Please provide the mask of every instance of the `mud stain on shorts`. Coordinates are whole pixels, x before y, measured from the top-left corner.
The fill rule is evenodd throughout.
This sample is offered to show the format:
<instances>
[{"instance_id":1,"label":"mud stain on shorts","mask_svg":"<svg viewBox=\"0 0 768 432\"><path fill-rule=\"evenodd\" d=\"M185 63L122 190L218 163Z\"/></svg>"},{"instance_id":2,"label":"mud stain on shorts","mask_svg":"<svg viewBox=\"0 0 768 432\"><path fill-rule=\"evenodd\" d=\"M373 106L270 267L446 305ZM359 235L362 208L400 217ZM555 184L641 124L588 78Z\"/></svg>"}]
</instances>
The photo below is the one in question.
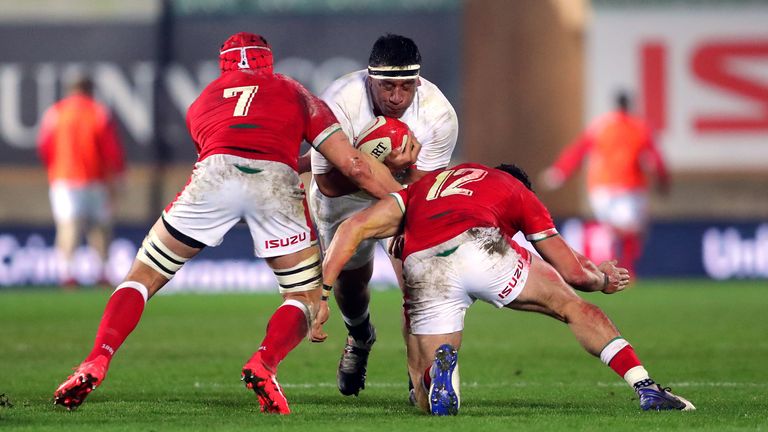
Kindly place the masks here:
<instances>
[{"instance_id":1,"label":"mud stain on shorts","mask_svg":"<svg viewBox=\"0 0 768 432\"><path fill-rule=\"evenodd\" d=\"M476 243L479 247L489 255L496 255L505 256L510 250L510 246L504 235L496 228L472 228L467 231L467 233L470 237L472 242Z\"/></svg>"},{"instance_id":2,"label":"mud stain on shorts","mask_svg":"<svg viewBox=\"0 0 768 432\"><path fill-rule=\"evenodd\" d=\"M452 264L452 258L447 256L434 256L420 260L418 267L415 272L418 274L410 275L408 271L404 274L406 287L411 303L418 303L428 301L437 298L447 298L450 284L450 274L453 273Z\"/></svg>"}]
</instances>

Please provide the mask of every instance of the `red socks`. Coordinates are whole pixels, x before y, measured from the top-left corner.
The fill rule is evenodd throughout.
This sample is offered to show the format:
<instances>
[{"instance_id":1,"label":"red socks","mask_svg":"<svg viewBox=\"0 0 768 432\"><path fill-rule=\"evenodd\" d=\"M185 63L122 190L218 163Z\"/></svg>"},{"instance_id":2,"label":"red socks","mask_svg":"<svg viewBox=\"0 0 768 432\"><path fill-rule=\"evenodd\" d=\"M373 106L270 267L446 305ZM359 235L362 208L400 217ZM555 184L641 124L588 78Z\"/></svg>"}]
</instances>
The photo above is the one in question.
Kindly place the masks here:
<instances>
[{"instance_id":1,"label":"red socks","mask_svg":"<svg viewBox=\"0 0 768 432\"><path fill-rule=\"evenodd\" d=\"M609 342L603 349L600 354L601 361L607 365L621 377L631 386L635 388L649 386L655 383L651 380L647 371L643 366L631 345L621 337L617 337Z\"/></svg>"},{"instance_id":2,"label":"red socks","mask_svg":"<svg viewBox=\"0 0 768 432\"><path fill-rule=\"evenodd\" d=\"M84 361L90 361L101 355L106 356L110 361L114 354L137 325L143 312L148 296L148 290L144 285L133 281L126 281L118 286L108 301L99 326L92 351Z\"/></svg>"},{"instance_id":3,"label":"red socks","mask_svg":"<svg viewBox=\"0 0 768 432\"><path fill-rule=\"evenodd\" d=\"M308 326L306 312L306 306L300 302L295 300L286 300L275 312L270 319L266 330L266 334L257 352L265 366L274 371L278 365L287 355L292 350L298 345L307 334L308 330Z\"/></svg>"},{"instance_id":4,"label":"red socks","mask_svg":"<svg viewBox=\"0 0 768 432\"><path fill-rule=\"evenodd\" d=\"M422 379L422 383L426 392L429 392L429 388L431 385L431 364L430 366L426 368L423 374Z\"/></svg>"},{"instance_id":5,"label":"red socks","mask_svg":"<svg viewBox=\"0 0 768 432\"><path fill-rule=\"evenodd\" d=\"M642 365L631 345L626 345L611 359L608 365L612 369L621 377L623 378L627 372L634 367Z\"/></svg>"}]
</instances>

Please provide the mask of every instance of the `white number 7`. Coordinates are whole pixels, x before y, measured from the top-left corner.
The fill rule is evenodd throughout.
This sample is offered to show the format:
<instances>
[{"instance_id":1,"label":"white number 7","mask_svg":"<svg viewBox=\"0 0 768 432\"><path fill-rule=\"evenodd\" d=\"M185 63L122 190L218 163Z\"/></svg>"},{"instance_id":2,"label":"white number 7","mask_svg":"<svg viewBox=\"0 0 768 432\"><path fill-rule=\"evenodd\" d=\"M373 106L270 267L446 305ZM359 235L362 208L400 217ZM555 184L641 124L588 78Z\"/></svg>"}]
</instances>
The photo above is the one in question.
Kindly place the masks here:
<instances>
[{"instance_id":1,"label":"white number 7","mask_svg":"<svg viewBox=\"0 0 768 432\"><path fill-rule=\"evenodd\" d=\"M238 100L233 113L233 116L246 116L250 107L253 98L259 86L242 86L240 87L236 87L224 89L223 96L225 98L230 98L235 96L240 93Z\"/></svg>"}]
</instances>

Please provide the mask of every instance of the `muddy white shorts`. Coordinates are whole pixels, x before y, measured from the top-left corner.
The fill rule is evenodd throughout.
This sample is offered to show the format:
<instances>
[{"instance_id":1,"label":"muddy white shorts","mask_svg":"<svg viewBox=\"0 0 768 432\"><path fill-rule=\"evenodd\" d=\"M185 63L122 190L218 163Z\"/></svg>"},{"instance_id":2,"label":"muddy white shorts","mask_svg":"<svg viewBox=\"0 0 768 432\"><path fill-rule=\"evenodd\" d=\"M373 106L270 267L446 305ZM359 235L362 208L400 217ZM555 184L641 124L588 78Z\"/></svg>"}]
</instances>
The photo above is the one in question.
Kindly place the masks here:
<instances>
[{"instance_id":1,"label":"muddy white shorts","mask_svg":"<svg viewBox=\"0 0 768 432\"><path fill-rule=\"evenodd\" d=\"M466 310L477 298L500 308L514 300L521 292L526 282L530 266L530 254L522 248L515 248L497 228L473 228L454 238L434 247L408 255L404 263L406 323L411 334L445 334L463 330Z\"/></svg>"},{"instance_id":2,"label":"muddy white shorts","mask_svg":"<svg viewBox=\"0 0 768 432\"><path fill-rule=\"evenodd\" d=\"M208 246L216 246L221 243L224 235L237 223L242 220L247 224L254 242L254 254L263 258L285 255L302 250L316 243L307 208L303 185L296 171L283 163L261 160L253 160L231 155L217 154L208 157L196 164L188 183L172 203L168 205L163 213L164 220L182 234Z\"/></svg>"},{"instance_id":3,"label":"muddy white shorts","mask_svg":"<svg viewBox=\"0 0 768 432\"><path fill-rule=\"evenodd\" d=\"M107 188L103 183L91 183L76 185L61 181L54 181L50 186L49 194L54 220L58 222L81 220L89 223L106 224L111 223L112 213Z\"/></svg>"}]
</instances>

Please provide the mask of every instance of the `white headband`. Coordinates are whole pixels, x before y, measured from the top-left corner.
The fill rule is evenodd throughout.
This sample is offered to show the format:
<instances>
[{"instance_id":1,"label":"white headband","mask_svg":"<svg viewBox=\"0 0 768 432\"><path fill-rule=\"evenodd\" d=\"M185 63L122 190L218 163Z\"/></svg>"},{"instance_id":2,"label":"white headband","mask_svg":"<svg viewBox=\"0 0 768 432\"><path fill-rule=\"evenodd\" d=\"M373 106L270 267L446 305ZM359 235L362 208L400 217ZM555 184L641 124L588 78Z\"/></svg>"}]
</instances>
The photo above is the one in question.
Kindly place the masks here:
<instances>
[{"instance_id":1,"label":"white headband","mask_svg":"<svg viewBox=\"0 0 768 432\"><path fill-rule=\"evenodd\" d=\"M420 65L414 64L415 65L395 66L368 66L368 73L371 78L382 79L411 79L418 78L419 75Z\"/></svg>"}]
</instances>

